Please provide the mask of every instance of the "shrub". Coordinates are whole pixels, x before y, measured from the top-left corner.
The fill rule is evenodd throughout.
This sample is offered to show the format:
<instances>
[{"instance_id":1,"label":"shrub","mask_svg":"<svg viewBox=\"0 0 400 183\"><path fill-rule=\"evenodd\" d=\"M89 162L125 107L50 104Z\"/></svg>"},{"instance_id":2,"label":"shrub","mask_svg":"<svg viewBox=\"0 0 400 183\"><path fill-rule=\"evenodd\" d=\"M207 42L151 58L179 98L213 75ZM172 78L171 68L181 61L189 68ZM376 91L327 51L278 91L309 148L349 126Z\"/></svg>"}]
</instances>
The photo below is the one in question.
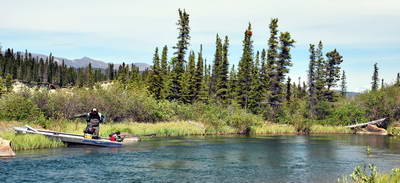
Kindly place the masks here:
<instances>
[{"instance_id":1,"label":"shrub","mask_svg":"<svg viewBox=\"0 0 400 183\"><path fill-rule=\"evenodd\" d=\"M328 119L326 120L329 124L334 125L347 125L364 122L368 120L366 116L367 115L365 109L361 106L352 103L350 104L344 104L336 106L332 111L332 113L327 117Z\"/></svg>"},{"instance_id":2,"label":"shrub","mask_svg":"<svg viewBox=\"0 0 400 183\"><path fill-rule=\"evenodd\" d=\"M38 119L42 115L38 107L28 98L26 98L17 94L10 93L1 97L0 104L0 119L9 120L15 120L19 121L24 120L34 120Z\"/></svg>"}]
</instances>

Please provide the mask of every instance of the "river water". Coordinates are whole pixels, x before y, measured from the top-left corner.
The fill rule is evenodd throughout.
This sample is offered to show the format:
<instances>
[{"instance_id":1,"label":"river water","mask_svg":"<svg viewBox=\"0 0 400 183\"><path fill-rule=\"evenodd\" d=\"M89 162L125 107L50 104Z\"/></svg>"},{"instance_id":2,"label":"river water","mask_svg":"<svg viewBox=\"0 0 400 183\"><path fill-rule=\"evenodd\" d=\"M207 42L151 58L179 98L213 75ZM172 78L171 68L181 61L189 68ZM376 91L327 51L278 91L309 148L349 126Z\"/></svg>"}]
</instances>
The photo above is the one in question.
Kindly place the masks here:
<instances>
[{"instance_id":1,"label":"river water","mask_svg":"<svg viewBox=\"0 0 400 183\"><path fill-rule=\"evenodd\" d=\"M74 147L18 152L16 157L8 159L0 159L0 182L142 182L274 182L335 182L343 175L350 174L355 166L370 163L375 164L382 172L388 172L393 168L400 168L400 141L382 136L336 135L301 136L289 135L277 135L273 136L257 136L253 137L237 136L223 136L160 138L152 138L129 147L119 148ZM366 150L368 146L372 147L370 153Z\"/></svg>"}]
</instances>

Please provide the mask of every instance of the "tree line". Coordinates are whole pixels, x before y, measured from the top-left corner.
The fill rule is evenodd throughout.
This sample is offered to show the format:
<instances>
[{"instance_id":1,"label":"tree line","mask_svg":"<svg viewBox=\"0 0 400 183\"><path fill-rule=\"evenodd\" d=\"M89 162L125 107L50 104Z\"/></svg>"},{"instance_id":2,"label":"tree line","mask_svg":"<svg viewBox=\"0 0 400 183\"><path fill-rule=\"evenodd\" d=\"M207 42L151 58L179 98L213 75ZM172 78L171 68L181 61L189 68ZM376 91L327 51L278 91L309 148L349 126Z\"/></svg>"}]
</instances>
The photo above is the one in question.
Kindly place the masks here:
<instances>
[{"instance_id":1,"label":"tree line","mask_svg":"<svg viewBox=\"0 0 400 183\"><path fill-rule=\"evenodd\" d=\"M123 63L117 67L113 64L109 64L107 69L93 69L90 63L86 68L75 68L66 66L63 61L60 65L51 54L45 59L32 57L30 53L13 53L13 49L7 49L3 55L0 50L0 74L9 84L12 79L16 79L27 82L44 82L57 84L62 87L72 86L93 88L99 81L117 81L127 88L133 87L143 89L158 100L176 101L186 104L200 103L215 104L223 106L236 105L252 113L262 115L267 119L274 121L283 113L283 108L299 101L306 101L307 111L304 115L305 118L319 120L325 118L328 113L327 106L332 106L335 101L346 95L347 90L346 73L340 66L343 61L343 56L335 49L324 53L322 41L309 45L309 62L307 82L303 81L299 77L297 82L287 76L292 65L291 50L294 45L295 41L289 32L279 30L277 18L272 19L266 29L270 33L266 35L266 48L259 50L254 50L252 25L249 23L243 33L242 54L237 66L230 64L229 55L230 40L228 36L215 35L215 50L211 64L204 58L202 44L197 52L190 49L190 38L189 14L184 10L178 9L179 18L177 24L178 33L177 42L173 49L172 56L168 55L170 51L167 46L155 48L153 56L153 64L150 70L140 71L136 66ZM378 89L378 71L377 64L374 64L375 71L373 75L372 90ZM400 74L397 74L397 83L400 87ZM340 90L336 90L339 84Z\"/></svg>"},{"instance_id":2,"label":"tree line","mask_svg":"<svg viewBox=\"0 0 400 183\"><path fill-rule=\"evenodd\" d=\"M15 80L35 85L46 84L54 84L60 87L94 87L96 83L103 81L119 79L122 81L129 79L131 75L139 75L139 68L132 64L132 65L121 64L118 68L114 68L114 64L109 64L107 69L93 68L90 62L87 67L81 68L70 67L65 65L64 60L61 63L57 62L52 54L45 58L33 57L32 54L25 51L25 53L17 52L10 48L2 51L0 47L0 78L5 78L8 82Z\"/></svg>"},{"instance_id":3,"label":"tree line","mask_svg":"<svg viewBox=\"0 0 400 183\"><path fill-rule=\"evenodd\" d=\"M304 83L301 86L300 79L298 83L293 82L287 75L292 65L291 50L295 42L289 32L283 32L278 29L278 19L272 19L268 27L270 32L266 44L267 48L259 51L254 51L252 38L253 34L252 27L250 23L244 32L242 55L237 68L233 64L229 72L229 37L216 34L214 58L211 65L203 58L201 44L199 52L189 51L188 47L190 39L189 14L184 10L179 10L178 31L179 29L178 39L172 59L168 60L168 50L167 46L162 47L161 56L157 47L154 52L152 69L150 73L149 88L150 93L158 99L174 100L189 104L194 102L215 103L223 105L236 104L249 111L256 114L263 114L267 118L274 119L281 111L282 106L295 98L307 99L309 101L310 117L314 117L318 112L318 103L323 101L334 102L340 95L333 88L337 86L337 82L342 78L342 95L346 92L345 72L341 73L340 65L344 60L336 49L324 55L322 42L319 42L317 48L310 44L310 62L308 74L308 84ZM185 56L186 52L189 52L187 60Z\"/></svg>"}]
</instances>

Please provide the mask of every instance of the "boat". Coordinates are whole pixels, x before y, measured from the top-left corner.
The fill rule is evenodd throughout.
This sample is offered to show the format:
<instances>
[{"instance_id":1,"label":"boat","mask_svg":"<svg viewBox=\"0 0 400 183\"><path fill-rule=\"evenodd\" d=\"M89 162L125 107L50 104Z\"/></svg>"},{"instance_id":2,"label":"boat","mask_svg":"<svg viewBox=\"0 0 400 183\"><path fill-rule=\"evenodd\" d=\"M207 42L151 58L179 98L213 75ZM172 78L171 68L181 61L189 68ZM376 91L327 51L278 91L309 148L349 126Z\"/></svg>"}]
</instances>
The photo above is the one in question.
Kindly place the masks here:
<instances>
[{"instance_id":1,"label":"boat","mask_svg":"<svg viewBox=\"0 0 400 183\"><path fill-rule=\"evenodd\" d=\"M34 134L38 134L43 135L52 139L60 140L61 141L68 144L89 145L93 146L110 147L122 147L126 145L133 144L141 139L138 137L130 137L124 138L122 142L112 141L106 138L100 138L96 139L88 138L83 135L74 134L54 131L40 129L36 129L29 126L21 126L19 127L13 127L14 130L18 133L27 134L25 133Z\"/></svg>"}]
</instances>

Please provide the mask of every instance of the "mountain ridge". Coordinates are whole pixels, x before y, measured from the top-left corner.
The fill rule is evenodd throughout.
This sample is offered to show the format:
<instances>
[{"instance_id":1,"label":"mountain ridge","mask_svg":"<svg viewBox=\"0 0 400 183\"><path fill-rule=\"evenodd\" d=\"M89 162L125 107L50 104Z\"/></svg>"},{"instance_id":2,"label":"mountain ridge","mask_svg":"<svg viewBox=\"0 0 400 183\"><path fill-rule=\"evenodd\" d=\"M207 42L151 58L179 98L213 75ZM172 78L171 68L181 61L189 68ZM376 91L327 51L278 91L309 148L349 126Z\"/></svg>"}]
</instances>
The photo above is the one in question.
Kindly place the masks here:
<instances>
[{"instance_id":1,"label":"mountain ridge","mask_svg":"<svg viewBox=\"0 0 400 183\"><path fill-rule=\"evenodd\" d=\"M82 58L74 59L69 59L62 57L54 56L53 54L54 58L54 62L55 60L58 64L62 64L62 61L64 61L64 64L71 67L78 68L87 67L90 62L93 68L103 69L107 69L110 62L94 59L87 56L83 56ZM139 68L139 71L143 71L150 68L151 65L146 63L140 62L136 62L138 63L132 63ZM29 53L31 54L33 58L38 58L38 61L41 57L44 61L48 57L48 55L37 53ZM114 64L114 68L117 69L122 64ZM18 51L17 53L19 53L22 55L26 54L23 52Z\"/></svg>"}]
</instances>

